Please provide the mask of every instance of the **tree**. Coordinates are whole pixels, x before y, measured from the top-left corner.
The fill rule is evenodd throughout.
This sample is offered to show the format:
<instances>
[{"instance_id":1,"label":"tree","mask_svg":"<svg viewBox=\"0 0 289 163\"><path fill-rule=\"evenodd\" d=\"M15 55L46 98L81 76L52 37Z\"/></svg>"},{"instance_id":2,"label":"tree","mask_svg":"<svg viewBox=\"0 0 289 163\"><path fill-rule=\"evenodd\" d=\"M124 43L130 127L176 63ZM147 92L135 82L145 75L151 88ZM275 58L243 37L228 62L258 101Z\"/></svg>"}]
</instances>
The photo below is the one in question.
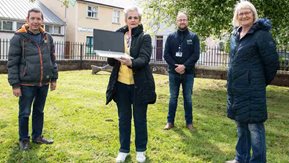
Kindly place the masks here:
<instances>
[{"instance_id":1,"label":"tree","mask_svg":"<svg viewBox=\"0 0 289 163\"><path fill-rule=\"evenodd\" d=\"M232 27L231 23L233 16L234 7L237 1L235 0L199 0L195 1L189 0L147 0L140 3L144 8L144 15L149 20L153 21L155 26L161 23L173 24L175 23L176 15L178 11L183 10L187 12L189 16L189 27L195 32L202 37L205 38L211 35L219 37L225 33L229 33L232 31ZM269 18L272 22L273 27L272 30L273 35L279 45L288 45L289 41L289 29L288 24L289 20L289 16L287 16L289 12L289 0L251 0L257 9L259 17L264 17Z\"/></svg>"}]
</instances>

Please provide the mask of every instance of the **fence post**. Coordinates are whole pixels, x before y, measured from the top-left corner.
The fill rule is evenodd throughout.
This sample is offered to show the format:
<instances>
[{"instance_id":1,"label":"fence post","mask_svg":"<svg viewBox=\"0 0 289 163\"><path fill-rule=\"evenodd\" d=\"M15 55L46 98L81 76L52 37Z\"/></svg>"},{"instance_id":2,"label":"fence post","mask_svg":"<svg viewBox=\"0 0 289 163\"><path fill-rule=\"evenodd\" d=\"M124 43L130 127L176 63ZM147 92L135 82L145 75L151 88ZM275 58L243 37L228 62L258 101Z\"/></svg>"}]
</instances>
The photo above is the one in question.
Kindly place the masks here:
<instances>
[{"instance_id":1,"label":"fence post","mask_svg":"<svg viewBox=\"0 0 289 163\"><path fill-rule=\"evenodd\" d=\"M80 43L80 69L83 69L83 43Z\"/></svg>"},{"instance_id":2,"label":"fence post","mask_svg":"<svg viewBox=\"0 0 289 163\"><path fill-rule=\"evenodd\" d=\"M65 59L69 59L70 55L70 43L71 42L67 41L65 43L65 50L64 54L65 52L64 57Z\"/></svg>"}]
</instances>

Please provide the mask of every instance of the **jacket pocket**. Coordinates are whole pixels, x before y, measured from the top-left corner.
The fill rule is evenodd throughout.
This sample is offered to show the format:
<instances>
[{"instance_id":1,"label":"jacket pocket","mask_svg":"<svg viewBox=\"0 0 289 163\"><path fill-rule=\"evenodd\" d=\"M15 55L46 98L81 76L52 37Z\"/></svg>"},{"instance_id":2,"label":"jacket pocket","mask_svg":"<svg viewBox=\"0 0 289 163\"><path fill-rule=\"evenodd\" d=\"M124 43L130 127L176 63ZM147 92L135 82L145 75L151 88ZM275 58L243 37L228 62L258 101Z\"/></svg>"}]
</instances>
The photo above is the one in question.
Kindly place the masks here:
<instances>
[{"instance_id":1,"label":"jacket pocket","mask_svg":"<svg viewBox=\"0 0 289 163\"><path fill-rule=\"evenodd\" d=\"M235 73L233 77L232 82L234 88L247 88L250 86L251 78L250 80L251 76L250 78L251 74L249 72L251 71L247 70L244 70L246 71L241 71L237 73Z\"/></svg>"},{"instance_id":2,"label":"jacket pocket","mask_svg":"<svg viewBox=\"0 0 289 163\"><path fill-rule=\"evenodd\" d=\"M248 77L248 84L251 85L251 72L252 71L248 70L248 75L247 73Z\"/></svg>"},{"instance_id":3,"label":"jacket pocket","mask_svg":"<svg viewBox=\"0 0 289 163\"><path fill-rule=\"evenodd\" d=\"M142 100L144 103L153 104L156 102L156 97L155 86L154 81L146 81L143 83L143 87L139 93L138 97L139 96L142 96Z\"/></svg>"},{"instance_id":4,"label":"jacket pocket","mask_svg":"<svg viewBox=\"0 0 289 163\"><path fill-rule=\"evenodd\" d=\"M29 68L27 64L23 65L21 65L20 68L20 79L22 80L28 76L29 74L28 75L29 69Z\"/></svg>"}]
</instances>

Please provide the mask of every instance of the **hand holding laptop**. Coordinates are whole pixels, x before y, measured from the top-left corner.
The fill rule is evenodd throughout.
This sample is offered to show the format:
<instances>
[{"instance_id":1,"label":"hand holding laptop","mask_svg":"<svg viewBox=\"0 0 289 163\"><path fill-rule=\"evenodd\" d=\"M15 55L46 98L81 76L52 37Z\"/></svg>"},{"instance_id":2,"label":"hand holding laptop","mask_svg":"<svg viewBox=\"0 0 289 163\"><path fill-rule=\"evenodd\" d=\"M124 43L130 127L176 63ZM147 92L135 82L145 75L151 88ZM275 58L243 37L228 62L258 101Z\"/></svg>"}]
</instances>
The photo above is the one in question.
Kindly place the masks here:
<instances>
[{"instance_id":1,"label":"hand holding laptop","mask_svg":"<svg viewBox=\"0 0 289 163\"><path fill-rule=\"evenodd\" d=\"M132 60L131 62L132 57L130 55L126 54L124 55L119 58L113 58L119 61L123 64L129 66L133 65L132 64Z\"/></svg>"}]
</instances>

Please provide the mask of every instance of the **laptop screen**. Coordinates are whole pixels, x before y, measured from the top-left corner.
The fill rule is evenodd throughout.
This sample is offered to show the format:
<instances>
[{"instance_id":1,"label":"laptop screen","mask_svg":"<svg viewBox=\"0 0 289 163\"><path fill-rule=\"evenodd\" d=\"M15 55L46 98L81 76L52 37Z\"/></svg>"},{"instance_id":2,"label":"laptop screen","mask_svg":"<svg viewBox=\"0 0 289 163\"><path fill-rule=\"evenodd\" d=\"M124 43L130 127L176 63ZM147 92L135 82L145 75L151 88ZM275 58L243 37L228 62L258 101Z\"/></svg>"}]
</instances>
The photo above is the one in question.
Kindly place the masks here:
<instances>
[{"instance_id":1,"label":"laptop screen","mask_svg":"<svg viewBox=\"0 0 289 163\"><path fill-rule=\"evenodd\" d=\"M124 52L124 34L120 32L107 31L107 30L94 29L93 32L93 46L94 50L108 51L117 52Z\"/></svg>"}]
</instances>

